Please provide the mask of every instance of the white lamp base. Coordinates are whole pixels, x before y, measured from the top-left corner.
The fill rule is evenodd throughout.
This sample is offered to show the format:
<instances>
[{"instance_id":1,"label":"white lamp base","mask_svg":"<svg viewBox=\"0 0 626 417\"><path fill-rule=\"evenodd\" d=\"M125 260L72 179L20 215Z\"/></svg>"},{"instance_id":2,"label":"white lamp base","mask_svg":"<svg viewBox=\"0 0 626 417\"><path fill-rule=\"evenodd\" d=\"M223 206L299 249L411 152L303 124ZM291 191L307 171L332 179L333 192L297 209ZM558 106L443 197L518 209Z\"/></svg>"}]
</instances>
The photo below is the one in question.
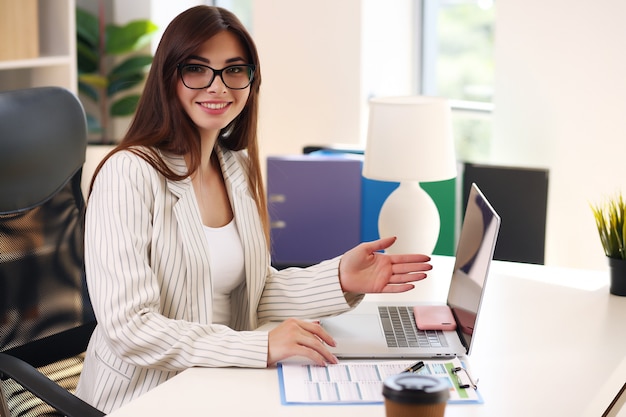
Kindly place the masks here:
<instances>
[{"instance_id":1,"label":"white lamp base","mask_svg":"<svg viewBox=\"0 0 626 417\"><path fill-rule=\"evenodd\" d=\"M438 240L440 228L440 221L438 209L429 195L422 189L417 181L400 182L399 187L390 194L381 208L378 223L380 237L397 236L397 241L389 248L384 252L394 254L417 253L431 255Z\"/></svg>"}]
</instances>

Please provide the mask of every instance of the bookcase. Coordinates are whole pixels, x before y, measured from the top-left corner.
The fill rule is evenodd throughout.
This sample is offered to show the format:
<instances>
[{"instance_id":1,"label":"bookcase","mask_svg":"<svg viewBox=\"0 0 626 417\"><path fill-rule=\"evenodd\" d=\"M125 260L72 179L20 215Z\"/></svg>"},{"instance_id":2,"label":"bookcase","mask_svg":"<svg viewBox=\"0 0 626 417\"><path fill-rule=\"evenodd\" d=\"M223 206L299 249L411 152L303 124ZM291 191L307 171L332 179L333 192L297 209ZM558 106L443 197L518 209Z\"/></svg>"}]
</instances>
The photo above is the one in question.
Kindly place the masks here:
<instances>
[{"instance_id":1,"label":"bookcase","mask_svg":"<svg viewBox=\"0 0 626 417\"><path fill-rule=\"evenodd\" d=\"M0 44L5 44L0 49L0 91L10 90L41 86L60 86L76 93L77 87L75 16L75 0L0 0L0 19L11 19L0 26ZM18 43L20 47L11 47Z\"/></svg>"}]
</instances>

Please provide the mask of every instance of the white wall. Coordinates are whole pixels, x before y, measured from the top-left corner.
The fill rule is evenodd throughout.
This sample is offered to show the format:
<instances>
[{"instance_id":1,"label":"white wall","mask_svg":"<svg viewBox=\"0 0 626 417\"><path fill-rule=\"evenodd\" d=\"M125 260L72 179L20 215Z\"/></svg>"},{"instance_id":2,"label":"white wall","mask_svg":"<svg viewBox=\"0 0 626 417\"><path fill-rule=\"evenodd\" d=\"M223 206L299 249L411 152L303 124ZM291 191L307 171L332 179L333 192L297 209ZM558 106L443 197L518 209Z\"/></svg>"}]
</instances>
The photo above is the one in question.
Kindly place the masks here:
<instances>
[{"instance_id":1,"label":"white wall","mask_svg":"<svg viewBox=\"0 0 626 417\"><path fill-rule=\"evenodd\" d=\"M301 153L302 145L341 143L357 143L359 139L361 91L361 0L321 0L310 2L287 0L253 0L253 34L259 51L263 78L261 98L259 134L263 155Z\"/></svg>"},{"instance_id":2,"label":"white wall","mask_svg":"<svg viewBox=\"0 0 626 417\"><path fill-rule=\"evenodd\" d=\"M376 0L318 0L313 3L289 0L252 0L253 8L252 32L258 47L263 74L259 133L262 161L269 155L298 154L304 145L351 144L364 143L367 120L367 98L374 95L407 95L417 90L417 54L412 37L416 36L414 0L396 0L392 3Z\"/></svg>"},{"instance_id":3,"label":"white wall","mask_svg":"<svg viewBox=\"0 0 626 417\"><path fill-rule=\"evenodd\" d=\"M550 171L546 256L546 264L606 269L606 261L602 251L589 205L626 188L626 57L624 51L626 3L621 0L601 0L594 2L574 2L567 0L509 0L496 3L496 75L493 162L548 167Z\"/></svg>"},{"instance_id":4,"label":"white wall","mask_svg":"<svg viewBox=\"0 0 626 417\"><path fill-rule=\"evenodd\" d=\"M152 51L154 52L163 33L173 18L185 10L192 7L205 3L203 0L178 0L174 1L152 0L141 0L144 1L149 1L151 11L150 18L159 28L152 46ZM126 0L117 0L119 1L123 1L124 5L130 6L130 2Z\"/></svg>"},{"instance_id":5,"label":"white wall","mask_svg":"<svg viewBox=\"0 0 626 417\"><path fill-rule=\"evenodd\" d=\"M367 133L368 99L372 97L409 95L419 93L420 68L419 63L421 31L416 22L420 21L420 8L415 0L395 0L391 2L383 0L362 0L361 48L362 52L361 69L363 75L362 82L361 123L361 139L365 144L365 138Z\"/></svg>"}]
</instances>

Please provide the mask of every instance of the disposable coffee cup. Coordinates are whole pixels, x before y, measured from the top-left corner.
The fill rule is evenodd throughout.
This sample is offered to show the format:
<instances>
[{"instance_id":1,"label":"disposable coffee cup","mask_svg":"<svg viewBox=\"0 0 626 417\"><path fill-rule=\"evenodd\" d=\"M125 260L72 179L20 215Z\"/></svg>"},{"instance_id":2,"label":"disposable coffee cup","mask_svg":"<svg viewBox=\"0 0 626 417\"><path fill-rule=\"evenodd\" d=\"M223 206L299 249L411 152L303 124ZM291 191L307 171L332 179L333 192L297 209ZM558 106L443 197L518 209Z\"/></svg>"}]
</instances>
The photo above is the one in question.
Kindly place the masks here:
<instances>
[{"instance_id":1,"label":"disposable coffee cup","mask_svg":"<svg viewBox=\"0 0 626 417\"><path fill-rule=\"evenodd\" d=\"M388 378L384 381L383 389L386 417L443 417L447 401L449 398L449 389L445 382L440 379L434 377L407 372L395 375Z\"/></svg>"}]
</instances>

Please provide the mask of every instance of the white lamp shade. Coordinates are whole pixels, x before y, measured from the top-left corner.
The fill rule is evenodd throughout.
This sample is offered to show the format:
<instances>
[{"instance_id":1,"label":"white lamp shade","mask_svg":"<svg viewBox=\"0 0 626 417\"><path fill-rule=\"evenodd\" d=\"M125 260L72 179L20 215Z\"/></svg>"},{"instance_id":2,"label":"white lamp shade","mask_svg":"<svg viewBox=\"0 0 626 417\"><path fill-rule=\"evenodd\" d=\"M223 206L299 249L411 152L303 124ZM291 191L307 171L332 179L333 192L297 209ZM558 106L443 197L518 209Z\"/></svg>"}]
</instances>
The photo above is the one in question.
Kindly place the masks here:
<instances>
[{"instance_id":1,"label":"white lamp shade","mask_svg":"<svg viewBox=\"0 0 626 417\"><path fill-rule=\"evenodd\" d=\"M363 177L384 181L405 181L409 180L423 182L447 180L456 177L456 162L451 124L450 106L447 100L441 98L418 96L394 97L374 98L369 101L369 121L363 173Z\"/></svg>"},{"instance_id":2,"label":"white lamp shade","mask_svg":"<svg viewBox=\"0 0 626 417\"><path fill-rule=\"evenodd\" d=\"M368 132L363 172L364 177L376 180L400 182L400 186L390 194L381 208L378 221L380 237L397 236L397 242L385 251L388 253L432 253L438 239L440 223L437 207L430 197L420 186L420 182L442 181L456 177L456 162L451 124L450 105L445 99L419 96L391 97L371 99Z\"/></svg>"}]
</instances>

